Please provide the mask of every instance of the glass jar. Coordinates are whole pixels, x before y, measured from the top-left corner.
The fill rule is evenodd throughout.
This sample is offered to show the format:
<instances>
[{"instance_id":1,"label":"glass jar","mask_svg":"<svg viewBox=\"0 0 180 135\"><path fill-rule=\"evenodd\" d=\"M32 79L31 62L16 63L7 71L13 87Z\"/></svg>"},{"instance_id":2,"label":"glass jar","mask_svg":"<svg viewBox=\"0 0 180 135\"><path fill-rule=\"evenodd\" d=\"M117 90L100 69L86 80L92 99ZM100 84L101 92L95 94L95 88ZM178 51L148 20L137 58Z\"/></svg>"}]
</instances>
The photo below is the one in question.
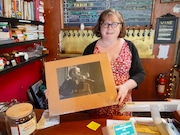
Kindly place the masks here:
<instances>
[{"instance_id":1,"label":"glass jar","mask_svg":"<svg viewBox=\"0 0 180 135\"><path fill-rule=\"evenodd\" d=\"M5 122L5 113L8 108L9 104L8 102L0 102L0 135L6 135L7 133Z\"/></svg>"},{"instance_id":2,"label":"glass jar","mask_svg":"<svg viewBox=\"0 0 180 135\"><path fill-rule=\"evenodd\" d=\"M7 131L9 135L29 135L34 133L36 129L36 122L37 124L36 117L35 112L34 112L32 104L28 103L19 103L17 104L16 104L7 109L6 114L6 121Z\"/></svg>"}]
</instances>

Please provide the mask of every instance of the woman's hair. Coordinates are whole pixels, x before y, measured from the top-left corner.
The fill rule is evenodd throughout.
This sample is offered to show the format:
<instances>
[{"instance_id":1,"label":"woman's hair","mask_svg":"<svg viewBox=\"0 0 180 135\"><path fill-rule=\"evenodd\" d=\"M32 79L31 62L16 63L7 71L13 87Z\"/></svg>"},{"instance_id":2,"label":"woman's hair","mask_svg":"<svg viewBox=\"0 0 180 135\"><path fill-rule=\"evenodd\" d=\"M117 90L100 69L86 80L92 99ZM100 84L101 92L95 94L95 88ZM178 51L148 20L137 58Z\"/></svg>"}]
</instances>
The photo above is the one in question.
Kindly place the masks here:
<instances>
[{"instance_id":1,"label":"woman's hair","mask_svg":"<svg viewBox=\"0 0 180 135\"><path fill-rule=\"evenodd\" d=\"M95 26L93 30L94 33L97 37L101 37L100 28L100 26L105 20L108 16L109 15L114 15L118 17L120 24L121 22L122 27L118 37L121 38L125 37L126 33L126 27L124 19L122 14L116 10L114 9L106 9L108 10L104 10L99 17L99 18L96 25Z\"/></svg>"}]
</instances>

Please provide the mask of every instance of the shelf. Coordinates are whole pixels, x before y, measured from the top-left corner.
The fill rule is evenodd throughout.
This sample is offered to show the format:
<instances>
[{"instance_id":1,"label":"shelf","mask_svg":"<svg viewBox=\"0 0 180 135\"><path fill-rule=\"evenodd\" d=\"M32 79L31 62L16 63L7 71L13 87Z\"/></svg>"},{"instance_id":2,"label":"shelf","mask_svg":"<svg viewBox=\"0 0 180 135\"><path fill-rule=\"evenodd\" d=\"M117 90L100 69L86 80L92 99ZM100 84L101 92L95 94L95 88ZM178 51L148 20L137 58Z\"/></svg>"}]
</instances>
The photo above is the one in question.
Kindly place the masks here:
<instances>
[{"instance_id":1,"label":"shelf","mask_svg":"<svg viewBox=\"0 0 180 135\"><path fill-rule=\"evenodd\" d=\"M14 24L30 24L39 25L43 25L44 23L39 21L27 20L22 19L12 18L0 17L0 22L8 22Z\"/></svg>"},{"instance_id":2,"label":"shelf","mask_svg":"<svg viewBox=\"0 0 180 135\"><path fill-rule=\"evenodd\" d=\"M82 54L59 54L60 58L68 58L75 57L82 56Z\"/></svg>"},{"instance_id":3,"label":"shelf","mask_svg":"<svg viewBox=\"0 0 180 135\"><path fill-rule=\"evenodd\" d=\"M38 39L36 40L32 40L20 42L16 42L4 44L0 44L0 49L5 48L7 48L17 46L28 44L31 44L32 43L45 41L45 39Z\"/></svg>"},{"instance_id":4,"label":"shelf","mask_svg":"<svg viewBox=\"0 0 180 135\"><path fill-rule=\"evenodd\" d=\"M20 63L15 66L9 67L2 70L0 70L0 75L2 75L14 70L18 68L33 62L39 59L45 58L48 54L44 54L41 56L37 57L33 57L26 61Z\"/></svg>"},{"instance_id":5,"label":"shelf","mask_svg":"<svg viewBox=\"0 0 180 135\"><path fill-rule=\"evenodd\" d=\"M33 40L28 40L20 42L13 42L13 40L5 40L1 42L1 41L0 39L1 44L0 45L0 49L9 48L17 46L25 46L29 44L32 44L40 42L44 42L46 40L44 39L35 39ZM9 23L9 27L12 27L15 23L15 25L18 24L27 24L40 25L44 25L45 23L39 21L29 20L14 18L12 18L0 17L0 22L5 22ZM49 54L45 54L43 55L38 57L34 57L30 58L26 61L20 63L15 66L7 67L2 70L0 70L0 75L5 74L9 72L25 65L31 63L35 61L43 58L47 56Z\"/></svg>"}]
</instances>

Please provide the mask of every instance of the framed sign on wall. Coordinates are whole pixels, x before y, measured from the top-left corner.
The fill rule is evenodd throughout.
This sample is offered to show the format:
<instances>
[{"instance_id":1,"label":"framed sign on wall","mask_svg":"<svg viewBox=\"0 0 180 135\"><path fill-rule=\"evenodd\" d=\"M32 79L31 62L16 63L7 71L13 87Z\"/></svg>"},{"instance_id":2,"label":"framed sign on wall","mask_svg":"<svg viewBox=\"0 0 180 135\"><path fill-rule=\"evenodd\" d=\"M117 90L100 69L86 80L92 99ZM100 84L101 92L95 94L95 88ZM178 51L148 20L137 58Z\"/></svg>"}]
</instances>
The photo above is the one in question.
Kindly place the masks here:
<instances>
[{"instance_id":1,"label":"framed sign on wall","mask_svg":"<svg viewBox=\"0 0 180 135\"><path fill-rule=\"evenodd\" d=\"M174 16L166 16L158 18L157 17L156 23L156 27L155 34L154 43L163 44L175 43L177 30L178 26L178 18Z\"/></svg>"},{"instance_id":2,"label":"framed sign on wall","mask_svg":"<svg viewBox=\"0 0 180 135\"><path fill-rule=\"evenodd\" d=\"M105 10L109 8L111 8L115 9L119 11L123 14L126 24L126 26L142 26L151 25L151 16L153 8L153 1L155 0L145 0L147 1L137 0L135 1L129 0L83 0L63 0L60 5L63 18L62 20L62 24L64 24L63 28L78 26L78 28L82 22L86 27L91 27L95 26L96 23L100 14Z\"/></svg>"}]
</instances>

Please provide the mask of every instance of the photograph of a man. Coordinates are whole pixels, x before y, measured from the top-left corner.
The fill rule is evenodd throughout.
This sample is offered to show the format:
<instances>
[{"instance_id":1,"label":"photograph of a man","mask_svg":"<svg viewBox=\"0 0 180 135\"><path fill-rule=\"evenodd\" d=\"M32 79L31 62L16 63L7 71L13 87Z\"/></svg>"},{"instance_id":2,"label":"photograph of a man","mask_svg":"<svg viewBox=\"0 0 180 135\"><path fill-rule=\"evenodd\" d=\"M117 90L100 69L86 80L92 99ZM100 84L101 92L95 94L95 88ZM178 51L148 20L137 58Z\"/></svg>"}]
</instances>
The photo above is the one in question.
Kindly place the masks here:
<instances>
[{"instance_id":1,"label":"photograph of a man","mask_svg":"<svg viewBox=\"0 0 180 135\"><path fill-rule=\"evenodd\" d=\"M81 72L80 68L76 66L77 67L74 67L70 68L68 72L68 76L64 81L60 87L59 89L60 97L61 99L65 98L69 98L71 97L83 95L87 94L91 94L92 84L93 83L95 83L95 81L89 78L90 76L88 72L87 72L83 74Z\"/></svg>"},{"instance_id":2,"label":"photograph of a man","mask_svg":"<svg viewBox=\"0 0 180 135\"><path fill-rule=\"evenodd\" d=\"M81 96L85 96L99 93L104 92L106 91L103 76L101 66L99 61L95 62L94 62L76 65L72 65L64 67L58 68L57 69L58 86L59 90L59 95L60 99L75 98Z\"/></svg>"}]
</instances>

